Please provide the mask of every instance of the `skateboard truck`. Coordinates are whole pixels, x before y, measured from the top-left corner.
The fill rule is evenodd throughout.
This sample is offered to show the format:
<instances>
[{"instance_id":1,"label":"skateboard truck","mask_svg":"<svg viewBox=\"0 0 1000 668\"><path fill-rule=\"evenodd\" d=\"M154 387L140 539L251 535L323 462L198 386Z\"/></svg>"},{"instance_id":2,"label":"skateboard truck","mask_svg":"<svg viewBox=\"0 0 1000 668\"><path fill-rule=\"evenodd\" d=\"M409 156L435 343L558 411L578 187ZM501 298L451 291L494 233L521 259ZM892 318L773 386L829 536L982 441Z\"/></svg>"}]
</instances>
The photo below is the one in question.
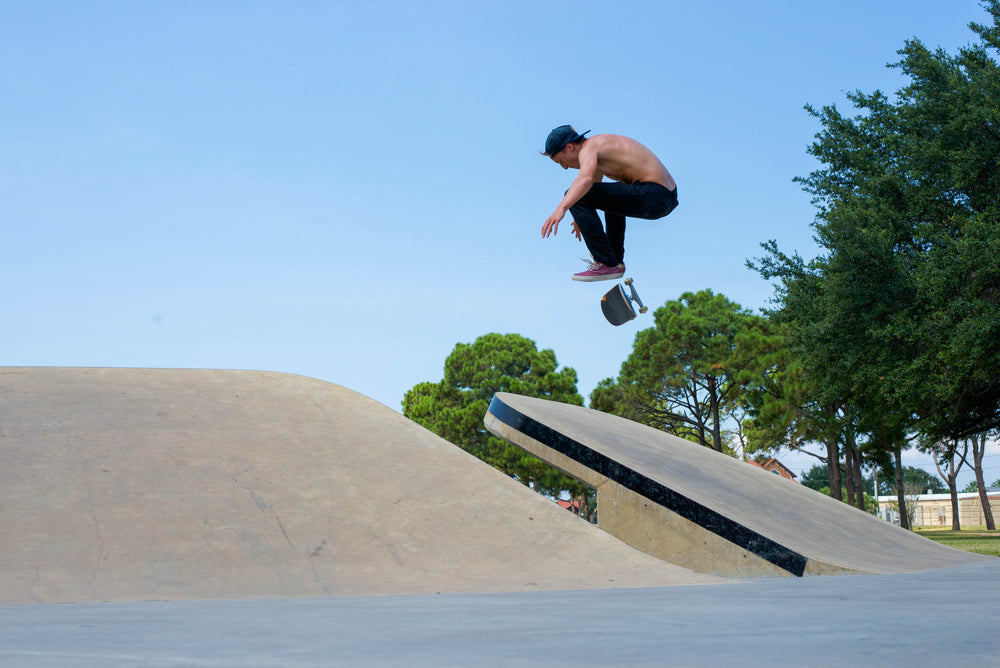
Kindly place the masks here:
<instances>
[{"instance_id":1,"label":"skateboard truck","mask_svg":"<svg viewBox=\"0 0 1000 668\"><path fill-rule=\"evenodd\" d=\"M602 311L607 319L612 325L619 326L637 317L637 313L634 303L639 305L638 313L646 313L648 308L644 305L634 287L632 278L626 278L623 283L619 283L602 297L601 302Z\"/></svg>"}]
</instances>

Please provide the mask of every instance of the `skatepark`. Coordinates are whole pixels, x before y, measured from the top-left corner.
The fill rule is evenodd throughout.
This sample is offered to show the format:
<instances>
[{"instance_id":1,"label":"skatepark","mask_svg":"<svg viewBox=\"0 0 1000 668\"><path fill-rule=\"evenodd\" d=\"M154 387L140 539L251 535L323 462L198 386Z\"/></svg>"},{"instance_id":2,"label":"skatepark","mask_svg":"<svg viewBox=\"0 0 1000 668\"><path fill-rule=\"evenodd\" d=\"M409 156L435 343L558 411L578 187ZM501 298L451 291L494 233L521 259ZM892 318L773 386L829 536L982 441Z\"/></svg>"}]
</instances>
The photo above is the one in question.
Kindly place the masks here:
<instances>
[{"instance_id":1,"label":"skatepark","mask_svg":"<svg viewBox=\"0 0 1000 668\"><path fill-rule=\"evenodd\" d=\"M866 660L886 665L980 661L999 649L992 633L1000 584L998 560L948 549L766 472L655 430L589 409L499 393L484 416L485 428L592 485L598 492L600 525L591 525L383 405L339 385L287 374L250 371L22 367L0 369L0 622L0 665L516 665L544 662L556 665L844 665Z\"/></svg>"}]
</instances>

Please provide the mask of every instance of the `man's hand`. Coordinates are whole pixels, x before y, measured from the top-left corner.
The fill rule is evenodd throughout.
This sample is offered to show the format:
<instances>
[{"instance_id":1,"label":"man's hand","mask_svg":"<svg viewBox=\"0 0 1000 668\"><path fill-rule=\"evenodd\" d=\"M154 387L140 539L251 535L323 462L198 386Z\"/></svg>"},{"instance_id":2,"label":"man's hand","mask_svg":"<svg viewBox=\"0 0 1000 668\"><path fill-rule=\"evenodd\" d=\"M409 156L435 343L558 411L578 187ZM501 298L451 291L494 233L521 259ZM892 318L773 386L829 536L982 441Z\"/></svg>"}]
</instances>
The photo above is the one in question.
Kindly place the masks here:
<instances>
[{"instance_id":1,"label":"man's hand","mask_svg":"<svg viewBox=\"0 0 1000 668\"><path fill-rule=\"evenodd\" d=\"M560 222L565 215L565 212L561 212L558 210L551 215L550 215L541 228L542 238L547 238L552 235L556 234Z\"/></svg>"},{"instance_id":2,"label":"man's hand","mask_svg":"<svg viewBox=\"0 0 1000 668\"><path fill-rule=\"evenodd\" d=\"M555 213L546 221L542 228L542 234L543 238L556 234L559 223L565 214L561 216ZM582 234L576 221L572 219L571 226L572 234L580 241L582 241Z\"/></svg>"}]
</instances>

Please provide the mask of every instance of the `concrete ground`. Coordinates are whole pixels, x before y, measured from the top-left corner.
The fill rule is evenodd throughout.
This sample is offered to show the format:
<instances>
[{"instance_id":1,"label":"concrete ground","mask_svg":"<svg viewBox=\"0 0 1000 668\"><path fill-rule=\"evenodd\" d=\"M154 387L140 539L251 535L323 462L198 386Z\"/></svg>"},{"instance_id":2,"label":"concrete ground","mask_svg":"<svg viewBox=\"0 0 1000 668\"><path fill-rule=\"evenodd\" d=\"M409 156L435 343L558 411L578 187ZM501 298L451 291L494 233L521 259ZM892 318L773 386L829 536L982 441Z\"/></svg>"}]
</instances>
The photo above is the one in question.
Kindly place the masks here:
<instances>
[{"instance_id":1,"label":"concrete ground","mask_svg":"<svg viewBox=\"0 0 1000 668\"><path fill-rule=\"evenodd\" d=\"M0 368L0 632L0 666L20 666L603 665L955 665L989 665L1000 646L996 637L1000 560L985 559L946 568L917 568L911 563L892 574L736 580L699 573L643 553L563 510L386 407L339 386L287 374L234 371L24 368ZM854 560L870 549L883 564L886 547L864 535L848 551Z\"/></svg>"},{"instance_id":2,"label":"concrete ground","mask_svg":"<svg viewBox=\"0 0 1000 668\"><path fill-rule=\"evenodd\" d=\"M0 665L15 667L218 666L738 666L742 668L785 666L877 666L881 668L923 666L994 666L1000 647L995 628L1000 624L1000 560L987 563L918 573L774 579L707 587L655 587L638 589L262 600L186 601L0 607Z\"/></svg>"}]
</instances>

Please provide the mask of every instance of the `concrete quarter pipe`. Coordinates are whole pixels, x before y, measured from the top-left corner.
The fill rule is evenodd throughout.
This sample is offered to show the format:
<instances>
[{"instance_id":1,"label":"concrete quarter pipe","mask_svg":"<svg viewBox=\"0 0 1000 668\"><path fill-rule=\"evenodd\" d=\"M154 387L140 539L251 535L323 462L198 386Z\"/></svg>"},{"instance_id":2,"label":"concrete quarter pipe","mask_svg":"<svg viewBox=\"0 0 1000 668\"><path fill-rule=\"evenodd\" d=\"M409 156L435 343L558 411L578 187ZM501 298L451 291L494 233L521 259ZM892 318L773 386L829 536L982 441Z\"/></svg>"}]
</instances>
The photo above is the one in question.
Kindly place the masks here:
<instances>
[{"instance_id":1,"label":"concrete quarter pipe","mask_svg":"<svg viewBox=\"0 0 1000 668\"><path fill-rule=\"evenodd\" d=\"M702 583L718 580L651 558L581 520L387 407L340 386L289 374L242 371L0 367L0 580L0 604L27 603L407 594L600 588Z\"/></svg>"}]
</instances>

